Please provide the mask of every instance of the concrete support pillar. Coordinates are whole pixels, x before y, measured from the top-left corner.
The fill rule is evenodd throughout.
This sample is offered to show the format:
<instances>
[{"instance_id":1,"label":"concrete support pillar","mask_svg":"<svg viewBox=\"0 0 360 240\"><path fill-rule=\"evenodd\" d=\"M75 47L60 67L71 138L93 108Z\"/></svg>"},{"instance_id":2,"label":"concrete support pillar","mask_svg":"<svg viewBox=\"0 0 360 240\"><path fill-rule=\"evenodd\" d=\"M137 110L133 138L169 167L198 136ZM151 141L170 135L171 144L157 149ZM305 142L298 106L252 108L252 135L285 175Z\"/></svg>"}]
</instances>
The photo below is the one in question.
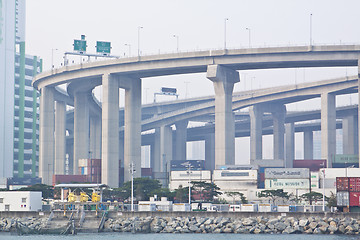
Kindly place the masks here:
<instances>
[{"instance_id":1,"label":"concrete support pillar","mask_svg":"<svg viewBox=\"0 0 360 240\"><path fill-rule=\"evenodd\" d=\"M332 167L332 162L335 156L336 152L336 104L335 99L336 95L328 93L322 93L321 96L321 158L327 160L327 167Z\"/></svg>"},{"instance_id":2,"label":"concrete support pillar","mask_svg":"<svg viewBox=\"0 0 360 240\"><path fill-rule=\"evenodd\" d=\"M74 98L74 164L73 168L74 170L74 174L78 174L79 169L78 168L79 159L85 159L89 158L89 112L88 97L87 99L88 93L82 92L76 92Z\"/></svg>"},{"instance_id":3,"label":"concrete support pillar","mask_svg":"<svg viewBox=\"0 0 360 240\"><path fill-rule=\"evenodd\" d=\"M94 116L90 117L90 152L91 158L96 159L100 159L101 157L100 148L101 150L101 122L99 118Z\"/></svg>"},{"instance_id":4,"label":"concrete support pillar","mask_svg":"<svg viewBox=\"0 0 360 240\"><path fill-rule=\"evenodd\" d=\"M347 116L342 120L343 138L343 154L347 154L352 155L356 153L357 145L357 121L356 116L352 115L348 116Z\"/></svg>"},{"instance_id":5,"label":"concrete support pillar","mask_svg":"<svg viewBox=\"0 0 360 240\"><path fill-rule=\"evenodd\" d=\"M215 134L213 133L206 135L205 140L205 169L208 170L215 170L216 166L215 165Z\"/></svg>"},{"instance_id":6,"label":"concrete support pillar","mask_svg":"<svg viewBox=\"0 0 360 240\"><path fill-rule=\"evenodd\" d=\"M311 130L308 130L304 131L304 158L305 160L309 160L313 159L313 131Z\"/></svg>"},{"instance_id":7,"label":"concrete support pillar","mask_svg":"<svg viewBox=\"0 0 360 240\"><path fill-rule=\"evenodd\" d=\"M250 160L262 159L262 119L264 111L261 105L254 105L249 108L250 118Z\"/></svg>"},{"instance_id":8,"label":"concrete support pillar","mask_svg":"<svg viewBox=\"0 0 360 240\"><path fill-rule=\"evenodd\" d=\"M101 182L110 186L111 187L119 187L119 84L116 78L109 74L104 74L102 77L103 99L102 106L102 163Z\"/></svg>"},{"instance_id":9,"label":"concrete support pillar","mask_svg":"<svg viewBox=\"0 0 360 240\"><path fill-rule=\"evenodd\" d=\"M170 168L170 164L172 159L172 128L169 125L160 127L160 159L161 157L160 164L160 171L162 174L161 182L163 186L167 186L168 184L168 173Z\"/></svg>"},{"instance_id":10,"label":"concrete support pillar","mask_svg":"<svg viewBox=\"0 0 360 240\"><path fill-rule=\"evenodd\" d=\"M54 123L54 89L51 87L43 87L41 90L40 105L40 109L39 140L39 177L42 178L42 183L49 185L53 184L52 183L52 178L54 166L54 132L55 128Z\"/></svg>"},{"instance_id":11,"label":"concrete support pillar","mask_svg":"<svg viewBox=\"0 0 360 240\"><path fill-rule=\"evenodd\" d=\"M125 117L124 146L124 181L131 181L131 176L129 170L130 163L133 163L135 172L133 173L135 178L141 177L141 79L129 79L132 81L128 81L129 87L125 89Z\"/></svg>"},{"instance_id":12,"label":"concrete support pillar","mask_svg":"<svg viewBox=\"0 0 360 240\"><path fill-rule=\"evenodd\" d=\"M158 173L160 172L161 161L160 152L160 128L156 128L155 131L154 136L154 140L152 144L151 145L151 166L154 177L155 179Z\"/></svg>"},{"instance_id":13,"label":"concrete support pillar","mask_svg":"<svg viewBox=\"0 0 360 240\"><path fill-rule=\"evenodd\" d=\"M235 165L235 142L234 119L232 109L232 98L233 88L235 83L240 81L239 74L237 71L218 65L209 65L207 71L207 78L213 81L214 88L215 92L215 165Z\"/></svg>"},{"instance_id":14,"label":"concrete support pillar","mask_svg":"<svg viewBox=\"0 0 360 240\"><path fill-rule=\"evenodd\" d=\"M295 158L295 132L294 123L288 123L286 124L285 125L285 167L288 168L293 168L293 161Z\"/></svg>"},{"instance_id":15,"label":"concrete support pillar","mask_svg":"<svg viewBox=\"0 0 360 240\"><path fill-rule=\"evenodd\" d=\"M55 174L60 175L64 175L65 173L66 148L66 106L65 102L57 101L55 103L55 110L56 108L55 115Z\"/></svg>"},{"instance_id":16,"label":"concrete support pillar","mask_svg":"<svg viewBox=\"0 0 360 240\"><path fill-rule=\"evenodd\" d=\"M283 105L279 105L274 108L274 111L272 111L273 123L273 139L274 155L274 159L284 159L284 135L285 131L284 127L285 121L286 111L286 107Z\"/></svg>"},{"instance_id":17,"label":"concrete support pillar","mask_svg":"<svg viewBox=\"0 0 360 240\"><path fill-rule=\"evenodd\" d=\"M188 121L186 120L184 121L176 122L175 124L176 128L175 137L175 143L176 143L174 151L175 152L174 156L175 156L173 160L186 160L187 152L186 146L187 144L187 129Z\"/></svg>"},{"instance_id":18,"label":"concrete support pillar","mask_svg":"<svg viewBox=\"0 0 360 240\"><path fill-rule=\"evenodd\" d=\"M358 123L357 127L358 125L357 132L358 138L359 140L360 132L360 125L359 127L360 122L359 118L360 114L360 108L358 105ZM360 81L358 81L358 103L360 103ZM360 79L360 57L358 60L358 79ZM357 148L357 154L360 154L360 142L358 139L357 143L358 141ZM359 160L360 162L360 158L359 156ZM360 163L359 161L359 165L360 167Z\"/></svg>"}]
</instances>

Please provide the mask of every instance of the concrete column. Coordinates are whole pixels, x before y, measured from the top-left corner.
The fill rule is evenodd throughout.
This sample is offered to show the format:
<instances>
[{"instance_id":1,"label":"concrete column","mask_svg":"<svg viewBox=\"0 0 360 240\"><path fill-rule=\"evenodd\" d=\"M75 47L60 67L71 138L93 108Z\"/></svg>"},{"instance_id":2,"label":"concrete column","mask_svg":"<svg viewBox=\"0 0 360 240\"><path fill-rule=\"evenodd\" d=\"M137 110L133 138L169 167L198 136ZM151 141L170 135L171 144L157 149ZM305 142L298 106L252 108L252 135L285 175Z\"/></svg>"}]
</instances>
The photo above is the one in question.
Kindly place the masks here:
<instances>
[{"instance_id":1,"label":"concrete column","mask_svg":"<svg viewBox=\"0 0 360 240\"><path fill-rule=\"evenodd\" d=\"M174 151L175 149L175 154L174 160L186 160L187 155L187 151L186 147L187 143L187 129L188 121L186 120L184 121L176 122L175 124L176 128L175 137L176 140L175 141L176 145Z\"/></svg>"},{"instance_id":2,"label":"concrete column","mask_svg":"<svg viewBox=\"0 0 360 240\"><path fill-rule=\"evenodd\" d=\"M311 130L308 130L304 131L304 158L305 160L309 160L313 159L313 131Z\"/></svg>"},{"instance_id":3,"label":"concrete column","mask_svg":"<svg viewBox=\"0 0 360 240\"><path fill-rule=\"evenodd\" d=\"M74 174L78 174L79 169L78 168L79 159L85 159L89 158L89 112L88 97L87 99L88 93L82 92L76 92L74 98L74 167L73 165L74 170Z\"/></svg>"},{"instance_id":4,"label":"concrete column","mask_svg":"<svg viewBox=\"0 0 360 240\"><path fill-rule=\"evenodd\" d=\"M55 174L60 175L64 175L65 173L66 148L66 106L65 102L57 101L55 103L55 110L56 108L55 115Z\"/></svg>"},{"instance_id":5,"label":"concrete column","mask_svg":"<svg viewBox=\"0 0 360 240\"><path fill-rule=\"evenodd\" d=\"M42 183L49 185L53 184L52 183L52 177L54 166L54 132L55 128L54 123L54 89L51 87L44 87L41 89L40 106L40 112L39 135L39 177L42 178Z\"/></svg>"},{"instance_id":6,"label":"concrete column","mask_svg":"<svg viewBox=\"0 0 360 240\"><path fill-rule=\"evenodd\" d=\"M101 155L100 153L101 143L101 122L99 118L98 120L98 117L93 116L91 117L90 118L90 146L91 158L96 159L100 159Z\"/></svg>"},{"instance_id":7,"label":"concrete column","mask_svg":"<svg viewBox=\"0 0 360 240\"><path fill-rule=\"evenodd\" d=\"M262 123L263 109L261 105L254 105L249 108L250 118L250 160L261 159L262 159Z\"/></svg>"},{"instance_id":8,"label":"concrete column","mask_svg":"<svg viewBox=\"0 0 360 240\"><path fill-rule=\"evenodd\" d=\"M357 141L356 137L357 133L357 121L356 116L352 115L348 116L347 116L342 120L343 138L343 154L348 154L352 155L355 154L357 147Z\"/></svg>"},{"instance_id":9,"label":"concrete column","mask_svg":"<svg viewBox=\"0 0 360 240\"><path fill-rule=\"evenodd\" d=\"M160 170L161 163L160 150L160 128L156 128L155 131L154 136L154 140L151 146L151 166L154 178L156 178L158 172L159 174Z\"/></svg>"},{"instance_id":10,"label":"concrete column","mask_svg":"<svg viewBox=\"0 0 360 240\"><path fill-rule=\"evenodd\" d=\"M295 158L295 134L294 123L288 123L286 124L285 125L285 167L288 168L293 168L293 161Z\"/></svg>"},{"instance_id":11,"label":"concrete column","mask_svg":"<svg viewBox=\"0 0 360 240\"><path fill-rule=\"evenodd\" d=\"M286 112L286 108L284 105L280 105L275 107L274 111L272 111L273 123L273 135L274 159L284 159L284 135L285 131L284 127L285 121Z\"/></svg>"},{"instance_id":12,"label":"concrete column","mask_svg":"<svg viewBox=\"0 0 360 240\"><path fill-rule=\"evenodd\" d=\"M205 169L208 170L215 170L216 166L215 165L215 135L216 134L212 133L205 136Z\"/></svg>"},{"instance_id":13,"label":"concrete column","mask_svg":"<svg viewBox=\"0 0 360 240\"><path fill-rule=\"evenodd\" d=\"M335 99L336 95L328 93L322 93L321 96L321 159L327 159L327 166L331 168L332 166L332 162L335 156L336 152L336 104Z\"/></svg>"},{"instance_id":14,"label":"concrete column","mask_svg":"<svg viewBox=\"0 0 360 240\"><path fill-rule=\"evenodd\" d=\"M170 168L170 164L172 159L172 130L171 126L167 125L168 126L164 126L160 127L160 170L162 177L161 182L163 186L167 186L168 184L168 172Z\"/></svg>"},{"instance_id":15,"label":"concrete column","mask_svg":"<svg viewBox=\"0 0 360 240\"><path fill-rule=\"evenodd\" d=\"M359 127L360 122L359 118L360 114L360 107L358 107L358 122L357 127L358 125L357 132L358 133L357 136L358 136L357 139L357 154L360 154L360 141L358 140L360 135L360 125ZM360 81L358 81L358 103L360 103ZM358 79L360 79L360 57L358 60ZM360 161L360 157L359 156L359 161ZM359 162L359 167L360 165L360 164Z\"/></svg>"},{"instance_id":16,"label":"concrete column","mask_svg":"<svg viewBox=\"0 0 360 240\"><path fill-rule=\"evenodd\" d=\"M101 182L110 186L111 187L119 187L119 85L117 80L112 75L108 74L104 74L102 77L103 99L102 106L102 163Z\"/></svg>"},{"instance_id":17,"label":"concrete column","mask_svg":"<svg viewBox=\"0 0 360 240\"><path fill-rule=\"evenodd\" d=\"M124 146L124 181L131 181L131 176L129 170L130 163L134 163L134 177L141 177L141 79L129 79L128 85L130 84L129 88L125 88L125 116Z\"/></svg>"},{"instance_id":18,"label":"concrete column","mask_svg":"<svg viewBox=\"0 0 360 240\"><path fill-rule=\"evenodd\" d=\"M235 165L235 142L234 119L232 109L232 98L233 88L235 83L240 81L239 74L237 71L218 65L209 65L207 71L207 78L213 81L214 88L215 92L215 165Z\"/></svg>"}]
</instances>

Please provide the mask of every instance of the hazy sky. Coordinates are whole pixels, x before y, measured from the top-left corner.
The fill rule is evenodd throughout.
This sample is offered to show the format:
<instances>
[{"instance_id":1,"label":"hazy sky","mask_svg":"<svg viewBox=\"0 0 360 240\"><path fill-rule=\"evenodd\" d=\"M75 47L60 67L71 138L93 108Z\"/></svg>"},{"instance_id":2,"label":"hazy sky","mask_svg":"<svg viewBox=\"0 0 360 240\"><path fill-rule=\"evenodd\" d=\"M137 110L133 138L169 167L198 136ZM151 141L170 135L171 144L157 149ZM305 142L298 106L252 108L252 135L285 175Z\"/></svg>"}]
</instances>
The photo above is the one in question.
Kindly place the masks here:
<instances>
[{"instance_id":1,"label":"hazy sky","mask_svg":"<svg viewBox=\"0 0 360 240\"><path fill-rule=\"evenodd\" d=\"M203 0L133 0L129 1L111 0L27 0L26 33L26 53L39 56L44 59L44 71L49 70L51 66L52 54L55 67L60 67L64 52L72 50L73 39L80 39L80 35L85 34L88 42L88 53L95 53L96 41L110 41L112 45L112 54L124 57L129 55L129 49L125 44L131 44L131 55L136 56L138 49L138 26L144 27L140 30L140 49L143 55L176 52L177 42L173 35L178 35L180 51L188 51L224 48L225 17L229 19L226 23L227 48L244 48L249 46L249 27L251 35L251 47L295 45L308 45L310 40L310 14L312 14L312 37L314 44L360 44L359 12L360 0ZM318 80L357 74L357 68L339 68L337 69L301 69L241 71L241 82L235 86L235 91ZM163 77L143 80L143 102L152 102L154 92L158 92L162 86L177 87L180 98L210 95L214 93L212 83L205 78L205 74ZM302 109L304 105L296 104L296 109ZM74 60L79 61L78 57Z\"/></svg>"},{"instance_id":2,"label":"hazy sky","mask_svg":"<svg viewBox=\"0 0 360 240\"><path fill-rule=\"evenodd\" d=\"M129 1L111 0L27 0L26 33L27 53L39 56L44 59L44 72L51 67L52 52L54 52L54 67L60 67L64 51L72 51L73 39L79 39L81 34L86 35L89 53L95 53L96 41L110 41L112 45L112 54L122 56L129 54L129 49L125 44L131 44L131 55L137 55L138 35L138 25L143 27L140 31L140 49L143 55L171 52L176 52L177 42L173 35L179 36L179 51L187 51L224 48L224 40L225 18L229 19L226 24L227 48L249 47L249 31L245 29L250 27L251 37L251 46L276 46L309 44L310 38L310 16L312 12L312 36L314 44L360 43L360 29L358 25L360 0L220 0L133 0ZM347 69L342 69L338 71L331 71L293 69L285 70L241 71L242 81L235 87L236 91L240 90L306 81L326 79L336 75L354 74L355 70ZM186 85L188 89L188 97L214 94L211 82L205 78L204 74L197 75L162 77L150 82L146 78L143 82L144 96L147 92L147 102L152 101L153 92L159 90L161 86L177 87L182 99L186 94Z\"/></svg>"}]
</instances>

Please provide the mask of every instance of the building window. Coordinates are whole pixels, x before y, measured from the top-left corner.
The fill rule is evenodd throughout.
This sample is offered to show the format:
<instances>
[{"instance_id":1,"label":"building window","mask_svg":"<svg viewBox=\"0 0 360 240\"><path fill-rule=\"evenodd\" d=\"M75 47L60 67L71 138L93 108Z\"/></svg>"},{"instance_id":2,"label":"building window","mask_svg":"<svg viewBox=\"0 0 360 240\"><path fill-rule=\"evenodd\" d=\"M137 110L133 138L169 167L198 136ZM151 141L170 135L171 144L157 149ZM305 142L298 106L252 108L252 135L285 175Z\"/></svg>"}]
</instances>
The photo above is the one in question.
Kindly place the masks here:
<instances>
[{"instance_id":1,"label":"building window","mask_svg":"<svg viewBox=\"0 0 360 240\"><path fill-rule=\"evenodd\" d=\"M0 199L0 203L3 203L3 200L5 199L1 198Z\"/></svg>"},{"instance_id":2,"label":"building window","mask_svg":"<svg viewBox=\"0 0 360 240\"><path fill-rule=\"evenodd\" d=\"M26 203L27 198L22 198L22 203Z\"/></svg>"}]
</instances>

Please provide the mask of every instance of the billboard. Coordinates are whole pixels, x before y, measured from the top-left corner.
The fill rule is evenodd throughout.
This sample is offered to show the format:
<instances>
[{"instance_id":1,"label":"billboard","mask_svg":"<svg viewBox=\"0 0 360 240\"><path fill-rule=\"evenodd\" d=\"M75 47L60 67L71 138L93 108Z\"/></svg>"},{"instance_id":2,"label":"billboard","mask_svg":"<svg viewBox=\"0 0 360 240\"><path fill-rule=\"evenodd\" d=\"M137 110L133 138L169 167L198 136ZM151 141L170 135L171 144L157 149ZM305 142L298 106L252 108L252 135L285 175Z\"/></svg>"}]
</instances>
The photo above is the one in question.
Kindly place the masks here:
<instances>
[{"instance_id":1,"label":"billboard","mask_svg":"<svg viewBox=\"0 0 360 240\"><path fill-rule=\"evenodd\" d=\"M265 179L309 179L310 175L309 169L307 168L268 168L266 169L265 170Z\"/></svg>"}]
</instances>

